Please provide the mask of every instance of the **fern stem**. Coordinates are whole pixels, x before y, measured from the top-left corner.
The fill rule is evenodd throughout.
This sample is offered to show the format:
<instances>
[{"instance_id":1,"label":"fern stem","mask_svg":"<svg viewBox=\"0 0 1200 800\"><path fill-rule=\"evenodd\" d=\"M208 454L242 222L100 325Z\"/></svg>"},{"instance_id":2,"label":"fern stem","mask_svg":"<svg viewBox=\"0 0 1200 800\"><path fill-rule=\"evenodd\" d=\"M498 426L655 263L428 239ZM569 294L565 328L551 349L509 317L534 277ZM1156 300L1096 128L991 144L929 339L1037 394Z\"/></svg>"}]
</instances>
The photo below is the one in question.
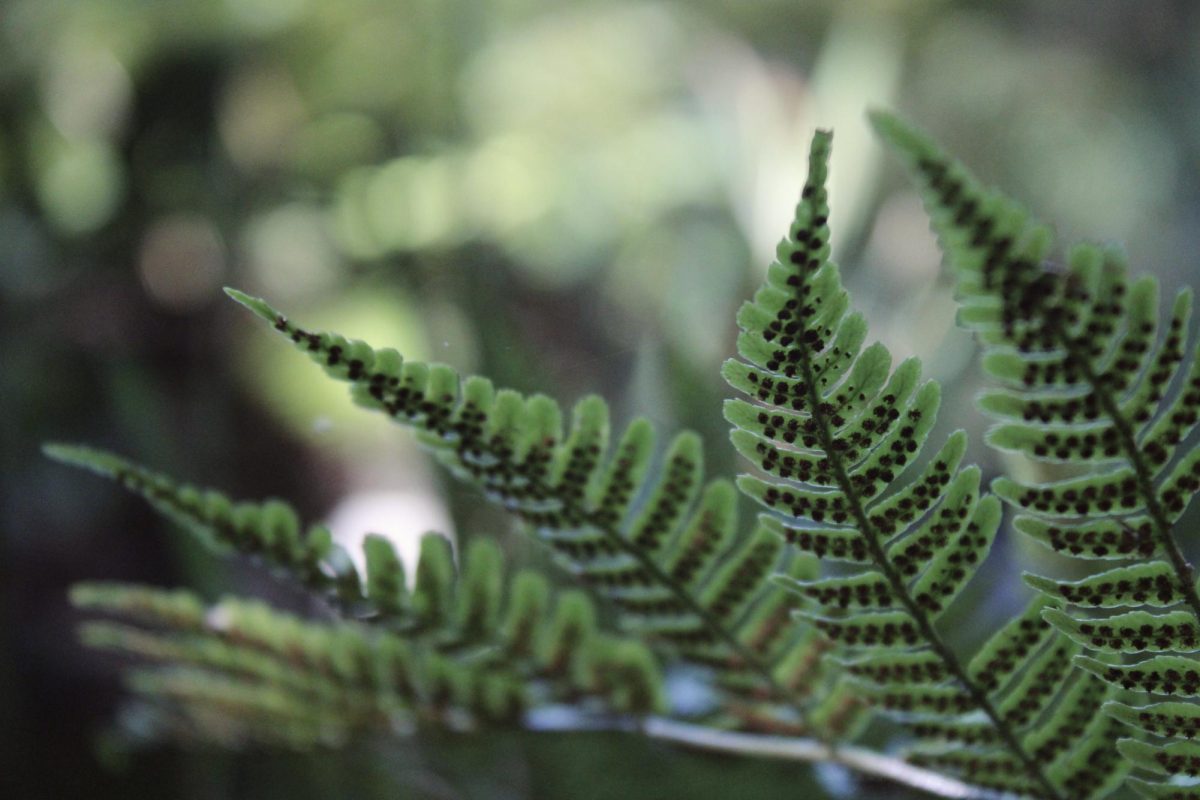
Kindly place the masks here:
<instances>
[{"instance_id":1,"label":"fern stem","mask_svg":"<svg viewBox=\"0 0 1200 800\"><path fill-rule=\"evenodd\" d=\"M649 737L706 750L819 763L836 763L868 776L884 779L942 797L951 798L980 798L991 795L959 781L909 764L901 759L882 755L871 750L850 746L840 746L835 749L817 740L728 732L661 718L651 718L644 721L641 730Z\"/></svg>"},{"instance_id":2,"label":"fern stem","mask_svg":"<svg viewBox=\"0 0 1200 800\"><path fill-rule=\"evenodd\" d=\"M1154 487L1153 477L1139 449L1131 426L1120 410L1111 394L1104 390L1104 384L1093 368L1089 360L1080 353L1077 345L1060 326L1055 326L1056 336L1092 387L1102 408L1113 424L1130 465L1134 470L1139 492L1142 496L1161 546L1169 558L1189 609L1200 623L1200 595L1196 590L1194 570L1180 549L1171 531L1172 527L1165 514Z\"/></svg>"},{"instance_id":3,"label":"fern stem","mask_svg":"<svg viewBox=\"0 0 1200 800\"><path fill-rule=\"evenodd\" d=\"M885 577L893 593L912 617L925 640L967 692L980 710L989 718L1007 747L1020 761L1031 778L1054 800L1062 800L1062 796L1021 743L1016 734L995 707L983 689L972 680L956 655L944 642L930 620L910 593L902 577L887 558L879 534L866 511L862 500L849 476L835 443L833 431L823 409L809 349L801 347L799 363L818 436L836 479L856 520L872 560Z\"/></svg>"},{"instance_id":4,"label":"fern stem","mask_svg":"<svg viewBox=\"0 0 1200 800\"><path fill-rule=\"evenodd\" d=\"M579 715L558 713L558 709L545 709L527 716L525 723L528 729L539 732L569 732L611 730L643 734L649 738L707 751L818 764L832 762L865 776L885 780L943 798L979 799L1000 797L999 793L983 790L933 771L911 765L901 759L854 746L833 747L816 739L732 732L656 716L632 720L628 718L581 719Z\"/></svg>"}]
</instances>

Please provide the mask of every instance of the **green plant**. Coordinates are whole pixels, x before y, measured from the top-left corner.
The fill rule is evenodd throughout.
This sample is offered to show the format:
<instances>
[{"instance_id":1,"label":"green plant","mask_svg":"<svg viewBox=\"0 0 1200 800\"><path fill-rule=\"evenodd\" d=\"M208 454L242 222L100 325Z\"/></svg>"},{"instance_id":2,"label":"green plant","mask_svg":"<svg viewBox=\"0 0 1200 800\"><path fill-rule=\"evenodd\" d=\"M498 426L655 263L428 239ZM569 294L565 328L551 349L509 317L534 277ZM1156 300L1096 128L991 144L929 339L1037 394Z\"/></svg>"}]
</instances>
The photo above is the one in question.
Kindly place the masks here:
<instances>
[{"instance_id":1,"label":"green plant","mask_svg":"<svg viewBox=\"0 0 1200 800\"><path fill-rule=\"evenodd\" d=\"M453 474L514 515L610 612L599 618L583 594L564 592L551 611L546 579L526 570L506 584L498 550L487 542L471 545L458 578L443 539L426 538L411 595L394 550L381 538L367 539L365 576L320 526L302 532L294 512L281 502L235 503L90 449L51 445L48 454L115 478L216 548L255 557L325 600L332 618L310 623L234 599L208 610L193 596L134 587L86 585L75 592L76 603L138 624L88 623L85 639L162 665L133 674L155 734L305 746L424 725L549 727L537 711L549 704L573 710L563 729L604 724L707 749L837 763L946 796L981 796L994 789L1035 798L1088 798L1109 794L1134 766L1188 764L1190 742L1154 746L1124 735L1126 721L1151 734L1200 728L1192 704L1141 707L1120 701L1125 688L1189 690L1189 660L1172 654L1132 668L1115 662L1115 653L1190 649L1200 603L1170 529L1195 485L1188 456L1161 486L1154 483L1197 416L1192 391L1155 416L1182 352L1178 330L1157 348L1154 367L1138 383L1135 357L1153 344L1153 285L1135 283L1127 312L1096 293L1124 283L1115 260L1093 248L1076 251L1070 279L1041 267L1045 240L1010 203L977 187L923 137L879 114L875 123L927 181L942 242L959 273L964 323L982 330L986 369L1027 389L985 396L984 410L1019 420L992 431L993 445L1084 466L1124 457L1127 469L1028 489L1001 478L992 497L981 486L979 468L962 466L967 436L960 430L922 461L939 404L939 391L912 358L894 368L883 345L864 346L868 332L830 260L826 181L831 136L817 132L801 202L764 285L738 315L740 360L726 363L725 379L747 397L726 404L735 447L767 476L742 475L736 487L766 509L747 530L739 526L736 489L728 480L704 481L699 439L689 432L672 438L656 467L653 429L644 419L629 423L610 450L607 405L595 396L578 403L565 430L559 405L545 395L524 396L444 366L405 361L395 351L300 327L262 300L227 291L337 379L348 383L355 402L407 426ZM946 644L938 619L981 566L1002 521L998 497L1031 512L1014 523L1024 532L1077 555L1149 559L1072 585L1031 577L1040 595L968 659ZM699 667L717 694L710 710L683 713L672 708L662 689L662 669ZM868 723L870 706L895 719L910 733L905 760L849 745ZM1063 606L1180 605L1189 609L1155 616L1139 610L1112 621L1080 620ZM1118 385L1088 370L1112 339ZM1151 796L1193 796L1194 787L1137 782ZM1150 429L1162 455L1142 455L1133 421ZM1056 520L1067 515L1085 518L1069 528ZM978 266L996 251L1001 267ZM1067 430L1080 414L1091 428ZM1092 381L1087 396L1070 384ZM1152 634L1121 635L1129 625Z\"/></svg>"}]
</instances>

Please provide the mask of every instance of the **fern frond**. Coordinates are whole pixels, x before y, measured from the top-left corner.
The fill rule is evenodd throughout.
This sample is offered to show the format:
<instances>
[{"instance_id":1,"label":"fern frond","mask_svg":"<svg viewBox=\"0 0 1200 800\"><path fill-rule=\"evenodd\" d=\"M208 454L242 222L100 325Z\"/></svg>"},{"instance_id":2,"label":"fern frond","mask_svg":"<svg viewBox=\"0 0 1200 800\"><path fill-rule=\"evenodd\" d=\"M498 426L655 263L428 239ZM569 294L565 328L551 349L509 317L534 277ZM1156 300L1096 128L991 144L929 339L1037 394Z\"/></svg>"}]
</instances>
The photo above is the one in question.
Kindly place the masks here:
<instances>
[{"instance_id":1,"label":"fern frond","mask_svg":"<svg viewBox=\"0 0 1200 800\"><path fill-rule=\"evenodd\" d=\"M1076 477L1040 484L999 479L994 491L1021 511L1016 527L1043 544L1082 561L1119 560L1136 561L1074 582L1029 576L1032 586L1081 609L1150 608L1099 618L1083 613L1047 612L1047 618L1075 640L1096 651L1122 654L1136 663L1120 667L1084 659L1084 666L1115 685L1157 694L1195 696L1188 675L1195 675L1200 603L1194 572L1180 549L1174 527L1200 486L1200 451L1179 449L1200 416L1200 358L1186 341L1192 294L1186 289L1176 295L1166 321L1160 321L1157 281L1148 277L1130 281L1124 256L1110 246L1072 246L1062 267L1050 262L1052 237L1048 229L1002 193L986 188L924 135L887 114L876 114L872 120L918 181L947 261L956 272L962 324L976 332L986 349L984 369L1006 387L983 397L982 407L1001 422L989 435L991 445L1040 461L1070 465ZM1120 751L1139 765L1177 775L1187 745L1124 742ZM1136 783L1149 796L1170 796L1180 788L1155 789Z\"/></svg>"},{"instance_id":2,"label":"fern frond","mask_svg":"<svg viewBox=\"0 0 1200 800\"><path fill-rule=\"evenodd\" d=\"M399 732L426 723L456 727L517 723L526 711L549 702L598 704L600 709L639 714L661 710L664 697L656 663L641 643L600 633L591 601L578 589L553 596L542 576L523 570L507 582L499 549L488 540L476 540L468 547L462 571L457 576L446 540L432 534L423 539L418 577L403 630L346 622L307 621L257 602L228 598L209 608L192 593L121 584L89 583L75 586L70 597L78 608L123 620L86 622L81 635L88 646L115 651L150 664L131 672L129 686L143 698L161 732L225 745L264 744L302 747L336 743L372 732Z\"/></svg>"},{"instance_id":3,"label":"fern frond","mask_svg":"<svg viewBox=\"0 0 1200 800\"><path fill-rule=\"evenodd\" d=\"M1095 731L1080 730L1073 715L1086 693L1095 709L1107 698L1070 661L1080 646L1054 631L1040 616L1046 603L1039 601L993 637L971 664L964 664L945 642L935 624L986 557L1001 517L1000 502L981 493L979 469L961 466L966 434L955 432L922 467L917 464L940 405L937 384L920 382L920 363L912 358L892 369L890 353L879 343L864 348L866 323L851 307L830 254L826 182L831 136L819 131L813 140L808 176L790 233L780 244L764 285L740 311L739 360L728 361L723 372L731 385L751 398L727 401L734 446L769 477L742 476L739 487L768 509L761 522L807 553L849 563L836 577L780 581L822 609L804 613L824 635L855 653L844 664L873 702L907 723L923 743L913 757L915 763L945 771L977 785L1041 797L1091 797L1110 787L1116 764L1089 774L1057 740L1066 735L1097 736Z\"/></svg>"},{"instance_id":4,"label":"fern frond","mask_svg":"<svg viewBox=\"0 0 1200 800\"><path fill-rule=\"evenodd\" d=\"M457 477L480 488L486 496L518 517L586 585L616 606L629 630L693 663L715 669L719 683L742 700L747 720L763 712L801 726L809 710L832 722L816 735L833 739L853 731L851 706L809 709L810 689L819 679L821 642L812 629L786 624L796 599L768 579L777 570L801 579L816 575L816 559L791 556L768 525L738 533L735 487L720 479L704 484L700 440L694 433L680 433L667 446L660 465L654 469L654 431L646 420L635 420L609 449L610 428L606 403L595 395L575 405L569 430L564 433L559 404L544 395L523 396L480 377L464 378L448 366L406 361L396 351L301 328L263 301L229 289L228 294L268 323L336 379L348 382L355 402L416 430L420 441Z\"/></svg>"}]
</instances>

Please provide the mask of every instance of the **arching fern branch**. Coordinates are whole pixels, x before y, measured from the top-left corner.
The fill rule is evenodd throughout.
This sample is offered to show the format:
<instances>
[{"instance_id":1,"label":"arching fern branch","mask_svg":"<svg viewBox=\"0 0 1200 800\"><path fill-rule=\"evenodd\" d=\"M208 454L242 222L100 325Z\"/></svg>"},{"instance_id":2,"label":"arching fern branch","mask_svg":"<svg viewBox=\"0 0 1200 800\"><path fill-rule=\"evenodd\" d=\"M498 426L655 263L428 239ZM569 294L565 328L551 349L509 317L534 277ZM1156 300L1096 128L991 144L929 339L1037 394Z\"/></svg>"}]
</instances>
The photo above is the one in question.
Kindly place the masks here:
<instances>
[{"instance_id":1,"label":"arching fern branch","mask_svg":"<svg viewBox=\"0 0 1200 800\"><path fill-rule=\"evenodd\" d=\"M512 390L497 390L484 377L463 378L448 366L404 361L394 349L377 349L335 334L306 331L261 300L229 289L228 294L268 323L333 377L348 382L355 402L418 430L420 440L456 475L517 516L588 586L617 606L628 629L693 663L713 667L722 686L740 700L727 706L746 726L782 726L830 740L853 733L860 703L843 691L822 691L814 704L812 688L822 679L818 657L827 643L811 629L788 624L794 598L768 580L779 569L801 579L815 575L816 559L790 557L776 533L764 525L742 536L737 529L735 489L719 479L704 485L698 436L683 432L668 445L659 469L651 469L655 434L646 419L633 421L608 453L609 425L606 403L594 395L577 403L565 436L558 404L544 395L525 397Z\"/></svg>"},{"instance_id":2,"label":"arching fern branch","mask_svg":"<svg viewBox=\"0 0 1200 800\"><path fill-rule=\"evenodd\" d=\"M523 571L507 584L497 548L487 540L476 540L467 551L465 571L456 579L447 541L433 534L424 540L416 590L407 599L412 626L406 634L346 621L318 622L302 619L257 602L228 598L209 608L192 593L113 583L85 583L72 588L72 600L79 608L121 620L85 622L81 638L90 646L115 651L144 663L128 674L128 686L142 699L123 737L143 741L201 741L228 747L263 745L297 748L340 744L357 735L405 733L425 724L469 729L485 725L517 725L531 709L550 702L643 714L662 707L661 684L652 656L640 643L599 634L590 600L579 591L566 593L553 602L545 580Z\"/></svg>"},{"instance_id":3,"label":"arching fern branch","mask_svg":"<svg viewBox=\"0 0 1200 800\"><path fill-rule=\"evenodd\" d=\"M892 370L889 352L879 343L862 349L867 330L863 316L852 312L836 266L830 260L826 175L831 136L819 131L812 144L809 174L790 234L780 244L765 284L740 311L738 351L745 361L729 360L723 372L731 385L752 398L727 402L735 447L772 478L741 477L741 490L770 509L760 520L806 553L855 565L836 577L782 581L825 610L810 617L824 633L856 654L845 664L885 709L898 713L927 744L913 758L977 784L1044 798L1089 797L1105 793L1120 779L1120 763L1104 730L1077 721L1083 694L1097 704L1104 693L1097 680L1072 669L1071 657L1080 647L1039 619L1040 602L995 635L973 661L964 664L945 642L935 623L985 558L1000 520L1000 502L980 493L978 468L959 468L967 440L960 430L920 469L917 456L929 437L940 400L936 383L920 383L920 363L911 358Z\"/></svg>"},{"instance_id":4,"label":"arching fern branch","mask_svg":"<svg viewBox=\"0 0 1200 800\"><path fill-rule=\"evenodd\" d=\"M986 394L981 406L1002 422L988 436L992 445L1039 461L1070 465L1075 477L1050 483L1025 484L1001 478L995 492L1022 511L1015 524L1021 531L1059 552L1108 569L1073 583L1029 575L1032 586L1079 609L1075 613L1047 612L1046 617L1079 643L1099 652L1126 656L1125 667L1081 656L1080 664L1117 686L1177 699L1148 705L1109 704L1109 712L1141 734L1155 736L1154 744L1125 740L1120 751L1139 766L1166 776L1200 776L1200 744L1193 743L1200 706L1184 700L1200 695L1200 604L1195 575L1177 543L1175 527L1200 485L1200 449L1179 450L1200 415L1200 358L1185 345L1192 293L1180 291L1160 335L1157 282L1151 276L1129 281L1124 257L1113 248L1079 244L1067 253L1065 269L1049 262L1052 234L1016 203L983 185L925 136L890 115L875 114L872 121L918 181L948 263L956 272L962 324L976 332L987 350L984 369L1007 388ZM1133 782L1149 797L1200 797L1200 786Z\"/></svg>"}]
</instances>

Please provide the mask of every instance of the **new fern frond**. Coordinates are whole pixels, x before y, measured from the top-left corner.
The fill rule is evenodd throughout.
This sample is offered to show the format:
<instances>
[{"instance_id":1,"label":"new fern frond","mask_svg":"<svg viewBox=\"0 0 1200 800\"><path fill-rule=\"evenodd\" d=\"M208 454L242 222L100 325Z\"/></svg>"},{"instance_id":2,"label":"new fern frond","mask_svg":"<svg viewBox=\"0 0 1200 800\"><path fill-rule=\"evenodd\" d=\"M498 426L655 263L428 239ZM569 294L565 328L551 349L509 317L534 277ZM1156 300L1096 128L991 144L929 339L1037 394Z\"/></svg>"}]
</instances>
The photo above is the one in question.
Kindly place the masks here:
<instances>
[{"instance_id":1,"label":"new fern frond","mask_svg":"<svg viewBox=\"0 0 1200 800\"><path fill-rule=\"evenodd\" d=\"M985 558L1001 518L1000 502L980 493L980 470L960 465L967 440L960 430L920 469L917 457L928 439L940 403L937 384L920 382L920 364L912 358L891 369L891 356L880 343L863 348L867 330L863 317L853 311L830 254L826 181L831 135L820 131L813 140L808 179L789 234L780 244L764 285L739 313L741 360L729 360L723 372L731 385L751 398L727 401L735 448L771 477L742 476L739 487L769 510L759 521L808 554L853 565L835 577L780 581L822 608L821 613L805 613L824 634L854 653L844 664L877 703L908 721L916 734L930 744L913 755L915 761L955 774L972 783L1039 797L1092 797L1110 790L1121 759L1084 765L1069 747L1082 731L1074 719L1079 693L1102 697L1091 677L1072 669L1071 657L1081 648L1040 619L1041 601L995 635L972 662L964 664L947 644L935 624Z\"/></svg>"},{"instance_id":2,"label":"new fern frond","mask_svg":"<svg viewBox=\"0 0 1200 800\"><path fill-rule=\"evenodd\" d=\"M738 532L735 487L723 480L704 483L700 441L694 433L681 433L670 442L659 469L651 469L655 435L647 420L631 422L609 454L608 405L595 395L576 404L569 432L564 435L560 406L545 395L525 397L512 390L498 390L484 377L463 378L449 366L406 361L396 351L302 328L263 301L229 289L229 295L270 324L334 378L348 382L355 402L417 430L421 441L455 474L518 517L588 586L617 606L627 629L693 663L716 669L721 685L746 702L738 712L751 727L764 713L771 721L831 739L853 732L858 701L842 692L824 693L814 708L810 702L811 689L821 678L819 655L828 644L811 629L788 624L795 598L768 579L779 570L800 581L817 575L815 557L792 557L769 524L745 534Z\"/></svg>"},{"instance_id":3,"label":"new fern frond","mask_svg":"<svg viewBox=\"0 0 1200 800\"><path fill-rule=\"evenodd\" d=\"M1119 748L1135 765L1171 778L1200 776L1200 745L1193 743L1195 706L1182 700L1146 704L1148 694L1187 699L1200 693L1199 597L1194 572L1179 546L1177 524L1200 485L1200 449L1180 448L1200 416L1200 358L1186 341L1192 294L1186 289L1176 295L1165 324L1160 323L1157 280L1149 276L1130 281L1124 256L1112 247L1083 244L1071 248L1062 267L1051 262L1052 233L1015 202L985 187L923 134L886 114L875 114L873 123L917 179L947 261L956 274L962 324L976 332L986 351L983 368L1006 388L986 394L980 405L1001 422L988 435L991 445L1042 462L1068 465L1073 477L1043 484L998 479L994 491L1020 511L1015 527L1039 542L1102 571L1076 582L1028 576L1033 587L1076 608L1071 614L1047 610L1046 618L1081 644L1097 652L1123 656L1123 665L1081 655L1082 666L1114 685L1140 693L1135 705L1109 703L1106 710L1131 733L1153 736L1152 742L1124 740ZM1148 797L1200 797L1200 785L1131 781Z\"/></svg>"}]
</instances>

